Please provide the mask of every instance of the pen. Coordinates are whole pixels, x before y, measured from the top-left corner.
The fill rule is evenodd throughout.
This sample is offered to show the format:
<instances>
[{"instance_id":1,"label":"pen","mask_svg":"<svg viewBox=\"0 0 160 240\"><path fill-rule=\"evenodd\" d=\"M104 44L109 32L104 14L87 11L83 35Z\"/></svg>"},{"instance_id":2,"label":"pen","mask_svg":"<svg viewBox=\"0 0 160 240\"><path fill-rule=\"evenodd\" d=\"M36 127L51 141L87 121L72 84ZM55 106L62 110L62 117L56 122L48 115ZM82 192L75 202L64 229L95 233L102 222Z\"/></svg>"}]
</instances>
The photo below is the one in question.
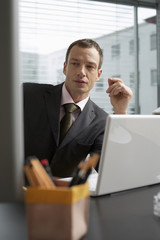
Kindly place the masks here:
<instances>
[{"instance_id":1,"label":"pen","mask_svg":"<svg viewBox=\"0 0 160 240\"><path fill-rule=\"evenodd\" d=\"M83 184L87 181L88 177L92 170L93 167L94 169L99 159L99 154L95 153L89 157L86 162L82 161L80 162L76 170L74 171L72 180L70 181L69 186L70 187L76 185Z\"/></svg>"},{"instance_id":2,"label":"pen","mask_svg":"<svg viewBox=\"0 0 160 240\"><path fill-rule=\"evenodd\" d=\"M53 182L53 177L49 164L48 159L42 159L41 162L42 165L50 177Z\"/></svg>"}]
</instances>

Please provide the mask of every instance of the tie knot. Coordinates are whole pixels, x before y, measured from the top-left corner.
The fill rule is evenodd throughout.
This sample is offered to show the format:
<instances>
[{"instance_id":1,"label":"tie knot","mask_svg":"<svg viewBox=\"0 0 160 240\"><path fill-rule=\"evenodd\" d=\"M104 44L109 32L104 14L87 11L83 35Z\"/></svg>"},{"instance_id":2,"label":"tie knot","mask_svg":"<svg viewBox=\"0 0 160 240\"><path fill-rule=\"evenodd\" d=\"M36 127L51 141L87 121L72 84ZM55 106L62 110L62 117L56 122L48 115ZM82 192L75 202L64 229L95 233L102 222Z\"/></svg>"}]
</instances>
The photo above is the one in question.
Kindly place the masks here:
<instances>
[{"instance_id":1,"label":"tie knot","mask_svg":"<svg viewBox=\"0 0 160 240\"><path fill-rule=\"evenodd\" d=\"M68 104L64 104L64 107L66 114L67 112L72 113L78 109L79 108L76 104L72 103L66 103Z\"/></svg>"}]
</instances>

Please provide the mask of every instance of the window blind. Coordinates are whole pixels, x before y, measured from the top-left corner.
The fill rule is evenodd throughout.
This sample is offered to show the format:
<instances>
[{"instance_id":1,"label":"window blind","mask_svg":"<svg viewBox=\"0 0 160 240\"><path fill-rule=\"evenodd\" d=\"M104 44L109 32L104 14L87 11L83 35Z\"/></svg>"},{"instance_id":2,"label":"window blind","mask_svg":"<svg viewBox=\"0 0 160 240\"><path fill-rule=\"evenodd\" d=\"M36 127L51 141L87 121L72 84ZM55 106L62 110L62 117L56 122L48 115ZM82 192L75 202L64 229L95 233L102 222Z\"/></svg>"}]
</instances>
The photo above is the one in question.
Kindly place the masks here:
<instances>
[{"instance_id":1,"label":"window blind","mask_svg":"<svg viewBox=\"0 0 160 240\"><path fill-rule=\"evenodd\" d=\"M32 49L36 52L51 52L61 47L68 46L72 40L82 37L89 37L93 38L101 36L124 28L133 25L133 17L132 8L127 6L121 5L109 4L100 2L80 0L81 1L67 0L68 1L62 0L35 0L37 1L29 0L20 0L20 17L21 49L28 50Z\"/></svg>"}]
</instances>

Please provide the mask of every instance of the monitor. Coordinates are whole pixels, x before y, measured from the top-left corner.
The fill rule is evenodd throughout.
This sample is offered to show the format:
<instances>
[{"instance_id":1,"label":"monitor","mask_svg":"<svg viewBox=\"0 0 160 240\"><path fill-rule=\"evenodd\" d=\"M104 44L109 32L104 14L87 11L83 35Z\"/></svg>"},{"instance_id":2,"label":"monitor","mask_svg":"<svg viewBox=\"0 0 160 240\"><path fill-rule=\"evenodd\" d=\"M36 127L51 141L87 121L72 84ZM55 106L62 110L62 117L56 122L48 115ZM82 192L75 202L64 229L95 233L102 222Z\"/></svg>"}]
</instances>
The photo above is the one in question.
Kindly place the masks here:
<instances>
[{"instance_id":1,"label":"monitor","mask_svg":"<svg viewBox=\"0 0 160 240\"><path fill-rule=\"evenodd\" d=\"M0 72L1 76L0 99L0 159L0 202L23 201L23 192L22 188L23 184L23 163L24 159L23 148L23 126L22 103L22 92L20 80L19 67L19 47L18 40L19 42L18 27L18 1L14 0L10 0L6 1L0 1L0 14L1 18L0 25L1 32L0 43L1 48L0 59Z\"/></svg>"}]
</instances>

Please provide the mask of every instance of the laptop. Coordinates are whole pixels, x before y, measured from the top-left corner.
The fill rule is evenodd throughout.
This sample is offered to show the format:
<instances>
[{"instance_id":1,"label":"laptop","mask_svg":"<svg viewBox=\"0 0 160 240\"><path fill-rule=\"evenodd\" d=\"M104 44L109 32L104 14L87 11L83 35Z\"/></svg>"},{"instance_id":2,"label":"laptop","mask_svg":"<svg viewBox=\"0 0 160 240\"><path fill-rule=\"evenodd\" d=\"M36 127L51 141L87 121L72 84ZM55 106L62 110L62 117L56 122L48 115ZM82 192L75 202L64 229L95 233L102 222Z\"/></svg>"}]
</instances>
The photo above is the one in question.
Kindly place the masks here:
<instances>
[{"instance_id":1,"label":"laptop","mask_svg":"<svg viewBox=\"0 0 160 240\"><path fill-rule=\"evenodd\" d=\"M97 196L114 193L159 183L160 181L160 116L152 115L109 115L107 119L101 155L99 169L98 173L94 172L89 176L90 194L92 196Z\"/></svg>"}]
</instances>

